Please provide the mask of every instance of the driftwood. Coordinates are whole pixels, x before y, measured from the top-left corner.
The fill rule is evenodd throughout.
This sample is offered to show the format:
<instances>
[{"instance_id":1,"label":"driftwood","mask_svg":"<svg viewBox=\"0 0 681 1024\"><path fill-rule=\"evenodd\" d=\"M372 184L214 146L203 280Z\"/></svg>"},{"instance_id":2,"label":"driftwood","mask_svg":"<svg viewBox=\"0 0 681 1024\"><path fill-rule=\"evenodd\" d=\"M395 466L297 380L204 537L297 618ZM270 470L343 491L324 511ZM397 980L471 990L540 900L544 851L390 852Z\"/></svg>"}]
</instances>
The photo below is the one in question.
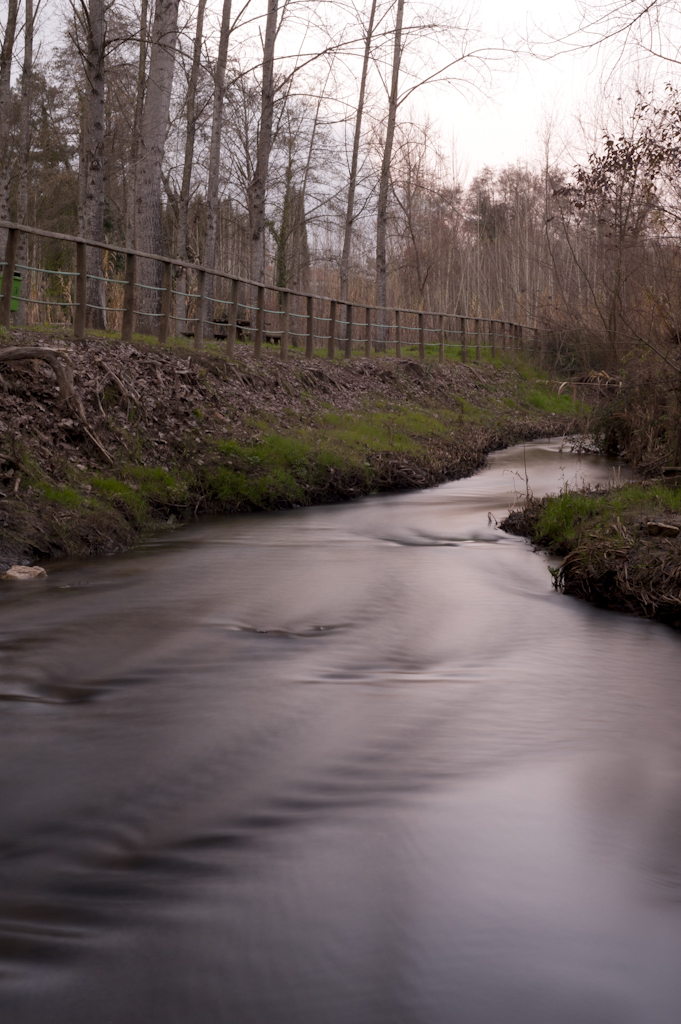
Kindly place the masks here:
<instances>
[{"instance_id":1,"label":"driftwood","mask_svg":"<svg viewBox=\"0 0 681 1024\"><path fill-rule=\"evenodd\" d=\"M38 347L11 347L0 349L0 361L9 362L15 361L40 359L48 363L54 371L59 389L61 403L72 409L80 421L84 431L110 463L114 461L94 433L88 426L84 406L74 387L73 378L73 362L69 354L63 350Z\"/></svg>"}]
</instances>

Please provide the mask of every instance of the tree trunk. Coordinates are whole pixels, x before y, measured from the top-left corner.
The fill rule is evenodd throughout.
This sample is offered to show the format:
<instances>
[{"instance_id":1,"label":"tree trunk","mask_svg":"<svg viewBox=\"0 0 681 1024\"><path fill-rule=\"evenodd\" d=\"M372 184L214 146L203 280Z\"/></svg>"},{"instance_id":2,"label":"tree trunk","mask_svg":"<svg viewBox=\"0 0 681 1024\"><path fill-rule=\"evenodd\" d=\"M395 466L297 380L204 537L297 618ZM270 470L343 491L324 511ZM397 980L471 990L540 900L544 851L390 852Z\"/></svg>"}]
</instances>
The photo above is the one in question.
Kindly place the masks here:
<instances>
[{"instance_id":1,"label":"tree trunk","mask_svg":"<svg viewBox=\"0 0 681 1024\"><path fill-rule=\"evenodd\" d=\"M87 15L87 49L85 65L86 85L82 151L84 162L84 207L81 217L84 237L99 241L104 241L105 174L105 60L106 38L105 0L90 0ZM105 283L101 280L87 280L87 304L92 307L106 307ZM87 251L87 273L98 279L102 276L102 250L90 247ZM91 328L106 329L106 311L101 308L87 308L86 323Z\"/></svg>"},{"instance_id":2,"label":"tree trunk","mask_svg":"<svg viewBox=\"0 0 681 1024\"><path fill-rule=\"evenodd\" d=\"M211 268L215 267L216 255L219 196L220 160L226 65L230 32L231 8L231 0L224 0L217 61L215 71L208 181L206 203L207 207L204 258L205 265ZM208 322L205 337L212 337L214 332L212 325L214 314L213 307L214 279L207 274L206 288L205 315Z\"/></svg>"},{"instance_id":3,"label":"tree trunk","mask_svg":"<svg viewBox=\"0 0 681 1024\"><path fill-rule=\"evenodd\" d=\"M404 0L397 0L391 87L389 98L388 116L383 156L379 182L377 215L376 272L376 306L385 308L387 301L387 255L386 251L387 213L391 162L398 103L399 74L402 52L402 30L404 7ZM385 329L381 327L377 331L379 341L385 341ZM382 323L385 319L384 315L380 314Z\"/></svg>"},{"instance_id":4,"label":"tree trunk","mask_svg":"<svg viewBox=\"0 0 681 1024\"><path fill-rule=\"evenodd\" d=\"M162 215L161 202L162 164L169 124L169 116L175 60L179 0L158 0L151 35L151 47L147 88L140 128L140 151L135 202L136 216L136 246L143 251L162 254ZM137 266L137 282L148 287L139 288L136 301L137 308L142 311L137 320L137 330L141 333L156 333L160 309L163 274L161 262L141 259Z\"/></svg>"},{"instance_id":5,"label":"tree trunk","mask_svg":"<svg viewBox=\"0 0 681 1024\"><path fill-rule=\"evenodd\" d=\"M147 44L148 16L148 0L142 0L140 15L140 43L138 59L137 90L133 123L131 145L126 194L126 245L131 248L137 248L136 211L137 174L139 154L139 136L144 104L146 88Z\"/></svg>"},{"instance_id":6,"label":"tree trunk","mask_svg":"<svg viewBox=\"0 0 681 1024\"><path fill-rule=\"evenodd\" d=\"M268 0L268 8L264 44L261 101L261 113L257 149L256 167L249 189L249 210L251 225L251 279L257 282L265 282L265 259L266 193L271 150L275 95L274 82L274 49L277 30L278 0Z\"/></svg>"},{"instance_id":7,"label":"tree trunk","mask_svg":"<svg viewBox=\"0 0 681 1024\"><path fill-rule=\"evenodd\" d=\"M349 266L353 228L355 219L354 212L354 204L356 188L361 130L364 108L366 87L377 1L372 0L369 22L367 30L355 125L349 184L348 189L344 237L340 268L340 293L341 301L346 303L348 298Z\"/></svg>"},{"instance_id":8,"label":"tree trunk","mask_svg":"<svg viewBox=\"0 0 681 1024\"><path fill-rule=\"evenodd\" d=\"M24 57L20 84L21 90L20 123L20 172L17 217L17 223L26 223L28 208L31 138L30 129L31 86L33 70L34 21L33 0L25 0ZM25 265L28 263L28 235L20 235L17 252L18 262ZM27 323L27 308L25 302L20 302L16 323L23 326ZM27 295L27 274L24 270L22 277L21 296L25 299Z\"/></svg>"},{"instance_id":9,"label":"tree trunk","mask_svg":"<svg viewBox=\"0 0 681 1024\"><path fill-rule=\"evenodd\" d=\"M9 215L9 189L11 165L9 153L8 139L11 93L11 77L12 59L16 33L19 0L9 0L7 18L2 46L0 50L0 218L7 220ZM0 235L0 250L4 252L7 232L3 231Z\"/></svg>"},{"instance_id":10,"label":"tree trunk","mask_svg":"<svg viewBox=\"0 0 681 1024\"><path fill-rule=\"evenodd\" d=\"M191 68L186 99L186 135L182 183L178 202L177 259L186 260L188 212L190 199L196 129L196 95L200 68L203 28L206 0L199 0L197 10L197 18ZM186 297L181 293L177 298L176 315L181 330L186 313ZM182 293L187 291L187 272L183 268L177 278L177 290Z\"/></svg>"}]
</instances>

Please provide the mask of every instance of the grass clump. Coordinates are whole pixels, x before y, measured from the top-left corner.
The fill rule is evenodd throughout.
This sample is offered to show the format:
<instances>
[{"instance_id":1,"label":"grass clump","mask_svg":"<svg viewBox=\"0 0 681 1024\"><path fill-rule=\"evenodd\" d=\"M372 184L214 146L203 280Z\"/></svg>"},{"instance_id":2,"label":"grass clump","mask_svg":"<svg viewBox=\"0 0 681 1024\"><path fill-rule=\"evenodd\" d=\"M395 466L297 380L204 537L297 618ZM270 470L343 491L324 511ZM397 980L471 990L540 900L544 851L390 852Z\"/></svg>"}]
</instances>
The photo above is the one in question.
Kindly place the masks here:
<instances>
[{"instance_id":1,"label":"grass clump","mask_svg":"<svg viewBox=\"0 0 681 1024\"><path fill-rule=\"evenodd\" d=\"M72 487L65 485L63 486L53 485L43 481L37 482L37 489L45 500L59 506L68 509L75 509L82 505L85 500L83 496Z\"/></svg>"},{"instance_id":2,"label":"grass clump","mask_svg":"<svg viewBox=\"0 0 681 1024\"><path fill-rule=\"evenodd\" d=\"M559 415L581 414L585 412L586 408L583 403L574 401L570 395L564 393L560 395L552 391L534 387L528 392L527 400L531 406L544 412Z\"/></svg>"},{"instance_id":3,"label":"grass clump","mask_svg":"<svg viewBox=\"0 0 681 1024\"><path fill-rule=\"evenodd\" d=\"M634 482L605 490L564 491L560 494L529 502L526 509L509 517L511 528L515 522L519 528L510 530L530 536L533 541L555 554L568 554L581 545L606 542L610 544L628 541L633 531L641 522L670 515L675 516L681 514L681 488L659 482L645 483Z\"/></svg>"}]
</instances>

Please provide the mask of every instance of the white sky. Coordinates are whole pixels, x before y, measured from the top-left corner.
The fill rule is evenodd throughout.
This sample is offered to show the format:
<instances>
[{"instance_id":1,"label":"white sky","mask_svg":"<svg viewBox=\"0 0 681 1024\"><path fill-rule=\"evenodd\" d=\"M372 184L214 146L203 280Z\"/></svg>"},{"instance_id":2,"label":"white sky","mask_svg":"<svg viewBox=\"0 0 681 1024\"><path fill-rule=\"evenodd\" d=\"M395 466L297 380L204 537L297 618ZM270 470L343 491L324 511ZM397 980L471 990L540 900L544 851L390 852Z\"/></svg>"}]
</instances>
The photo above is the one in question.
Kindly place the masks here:
<instances>
[{"instance_id":1,"label":"white sky","mask_svg":"<svg viewBox=\"0 0 681 1024\"><path fill-rule=\"evenodd\" d=\"M629 76L621 67L612 78L606 81L617 64L619 45L613 45L608 53L594 49L576 54L566 54L544 61L527 56L513 71L496 73L493 96L488 100L477 103L448 90L428 97L428 111L439 126L443 139L453 143L459 170L468 179L486 165L500 166L520 160L531 162L543 158L542 136L547 119L553 120L552 158L570 166L583 155L584 149L577 121L578 116L590 124L597 136L601 133L597 111L604 95L616 98L620 83ZM543 0L479 0L479 22L489 36L502 36L509 40L519 34L537 38L542 35L559 37L576 25L578 12L574 0L550 4ZM659 81L670 80L674 71L668 64L663 67Z\"/></svg>"},{"instance_id":2,"label":"white sky","mask_svg":"<svg viewBox=\"0 0 681 1024\"><path fill-rule=\"evenodd\" d=\"M608 55L599 49L542 60L527 56L511 71L494 71L492 95L487 99L462 95L452 88L429 89L416 94L411 108L416 114L421 110L438 126L444 148L453 150L458 173L468 180L486 165L497 167L518 161L534 162L543 158L542 134L548 117L554 121L552 158L570 167L585 154L577 123L578 116L591 123L597 136L602 125L596 111L602 99L602 83L615 63L616 45ZM510 44L523 36L537 40L562 37L578 23L577 0L477 0L477 20L487 41L505 38ZM59 22L60 0L43 0L42 38L49 48L49 38ZM663 82L672 78L673 66L666 64L658 80ZM464 0L442 0L459 10ZM221 0L209 0L209 10L221 8ZM264 0L255 0L255 5L264 7ZM619 87L611 83L610 92Z\"/></svg>"}]
</instances>

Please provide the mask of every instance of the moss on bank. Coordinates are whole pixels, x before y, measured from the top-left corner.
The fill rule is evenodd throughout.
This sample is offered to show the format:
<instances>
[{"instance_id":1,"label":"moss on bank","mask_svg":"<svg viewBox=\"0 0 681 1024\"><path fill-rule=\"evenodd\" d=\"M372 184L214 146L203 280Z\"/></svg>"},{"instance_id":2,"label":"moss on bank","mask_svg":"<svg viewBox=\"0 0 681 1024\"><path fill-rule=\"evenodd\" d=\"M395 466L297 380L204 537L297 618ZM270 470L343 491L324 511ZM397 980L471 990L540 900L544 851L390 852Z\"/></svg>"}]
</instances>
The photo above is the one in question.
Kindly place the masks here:
<instances>
[{"instance_id":1,"label":"moss on bank","mask_svg":"<svg viewBox=\"0 0 681 1024\"><path fill-rule=\"evenodd\" d=\"M491 449L532 437L560 433L578 426L581 408L543 388L528 365L498 360L472 367L453 362L442 367L401 359L355 359L338 363L297 357L284 364L270 355L258 363L245 353L232 363L219 356L92 337L68 349L75 366L75 385L86 413L85 423L60 403L51 369L41 363L3 364L0 397L0 564L52 555L102 553L129 545L147 530L188 520L201 513L274 509L333 501L400 488L429 486L474 472ZM30 343L63 348L62 335L31 332ZM6 342L17 345L29 340L16 331Z\"/></svg>"},{"instance_id":2,"label":"moss on bank","mask_svg":"<svg viewBox=\"0 0 681 1024\"><path fill-rule=\"evenodd\" d=\"M676 537L650 535L648 523L662 523L672 528L681 526L681 484L653 481L646 483L632 483L606 490L569 491L541 499L531 499L524 509L512 512L501 526L508 532L525 536L551 553L566 556L560 567L553 571L555 586L561 591L605 607L659 620L681 629L681 533Z\"/></svg>"}]
</instances>

